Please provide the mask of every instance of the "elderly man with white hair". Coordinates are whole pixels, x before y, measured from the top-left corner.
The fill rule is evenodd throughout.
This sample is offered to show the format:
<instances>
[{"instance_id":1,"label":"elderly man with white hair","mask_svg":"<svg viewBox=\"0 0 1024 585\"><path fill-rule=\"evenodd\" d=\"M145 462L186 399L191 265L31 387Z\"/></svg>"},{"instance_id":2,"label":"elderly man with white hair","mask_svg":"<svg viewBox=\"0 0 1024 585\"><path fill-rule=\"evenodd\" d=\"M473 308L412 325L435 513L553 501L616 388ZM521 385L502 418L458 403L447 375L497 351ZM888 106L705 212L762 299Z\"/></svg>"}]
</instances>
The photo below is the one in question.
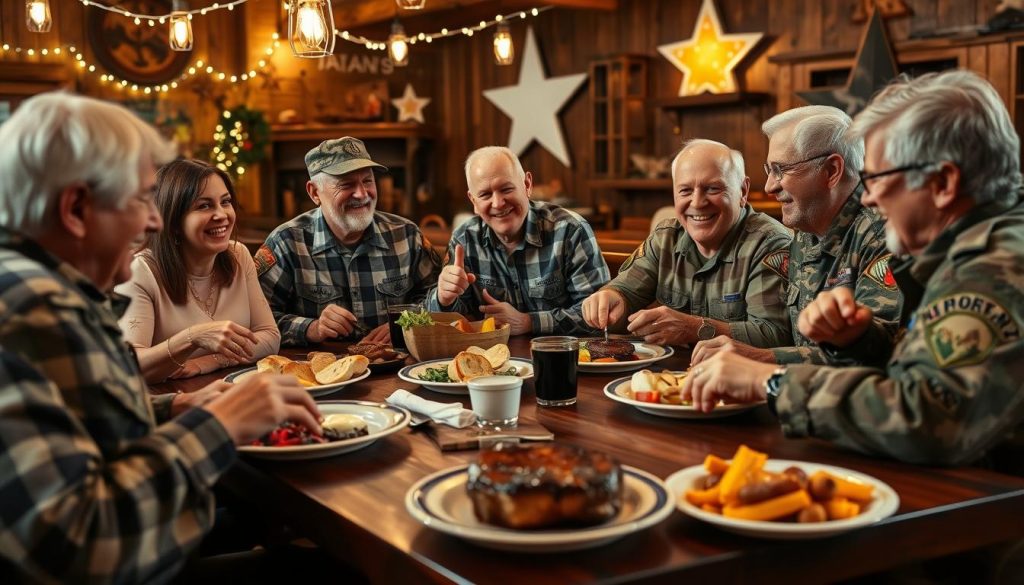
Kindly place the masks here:
<instances>
[{"instance_id":1,"label":"elderly man with white hair","mask_svg":"<svg viewBox=\"0 0 1024 585\"><path fill-rule=\"evenodd\" d=\"M581 216L560 206L530 200L533 184L532 174L524 170L517 156L507 147L489 146L474 150L466 160L467 195L476 216L455 230L448 246L448 260L428 298L429 309L493 316L498 323L509 323L512 334L585 333L590 331L581 316L581 302L609 279L608 267L599 250L593 230Z\"/></svg>"},{"instance_id":2,"label":"elderly man with white hair","mask_svg":"<svg viewBox=\"0 0 1024 585\"><path fill-rule=\"evenodd\" d=\"M839 109L829 106L805 106L783 112L767 120L761 129L769 139L768 162L764 164L767 180L764 191L780 200L783 224L797 232L789 251L787 307L793 332L793 344L772 348L755 348L732 339L720 337L698 343L693 352L692 364L698 364L720 351L732 351L759 361L774 363L811 363L843 365L882 365L891 353L898 327L901 295L889 269L890 254L885 245L884 219L874 210L862 205L859 172L863 165L864 148L863 139L848 134L852 119ZM837 288L848 288L858 302L872 310L872 325L852 344L843 339L842 348L826 343L820 346L796 329L800 313L814 302L817 297Z\"/></svg>"},{"instance_id":3,"label":"elderly man with white hair","mask_svg":"<svg viewBox=\"0 0 1024 585\"><path fill-rule=\"evenodd\" d=\"M978 463L982 458L1003 471L1024 474L1020 445L1024 423L1024 347L1019 330L1024 322L1024 207L1020 195L1019 139L1004 104L991 84L970 71L951 71L897 82L884 89L855 120L852 131L865 139L864 203L878 208L887 218L888 247L899 257L892 260L893 273L909 305L904 333L884 369L792 365L784 368L752 361L726 351L693 368L682 393L707 412L722 398L738 401L765 400L778 415L784 432L791 437L816 436L858 450L920 464L961 465ZM863 333L871 324L872 311L844 288L835 288L800 315L799 330L809 338L839 346Z\"/></svg>"},{"instance_id":4,"label":"elderly man with white hair","mask_svg":"<svg viewBox=\"0 0 1024 585\"><path fill-rule=\"evenodd\" d=\"M672 164L676 218L663 221L623 264L616 278L584 302L584 317L591 326L602 328L628 321L627 329L649 343L688 345L720 335L757 347L772 347L791 343L790 326L784 298L785 268L791 236L784 226L769 216L755 211L748 205L749 179L745 174L742 155L723 144L699 138L686 143ZM659 306L648 308L656 300Z\"/></svg>"},{"instance_id":5,"label":"elderly man with white hair","mask_svg":"<svg viewBox=\"0 0 1024 585\"><path fill-rule=\"evenodd\" d=\"M148 232L161 229L162 221L153 200L155 166L170 160L175 153L156 131L121 106L63 93L50 93L27 99L0 128L0 494L0 582L165 582L179 570L214 522L213 484L236 460L235 446L249 443L288 419L319 431L319 412L306 391L291 376L259 376L231 387L221 381L196 393L150 398L133 352L125 342L105 291L129 277L132 252Z\"/></svg>"}]
</instances>

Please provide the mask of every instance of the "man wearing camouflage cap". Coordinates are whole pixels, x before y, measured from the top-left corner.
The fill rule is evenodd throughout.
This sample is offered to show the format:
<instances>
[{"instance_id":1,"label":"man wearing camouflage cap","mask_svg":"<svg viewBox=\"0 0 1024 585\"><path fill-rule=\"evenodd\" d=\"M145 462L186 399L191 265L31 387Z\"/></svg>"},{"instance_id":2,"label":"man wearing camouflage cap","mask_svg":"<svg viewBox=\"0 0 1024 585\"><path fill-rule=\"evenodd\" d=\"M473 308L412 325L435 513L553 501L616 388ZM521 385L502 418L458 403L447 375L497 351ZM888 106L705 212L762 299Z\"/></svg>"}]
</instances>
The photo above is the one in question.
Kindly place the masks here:
<instances>
[{"instance_id":1,"label":"man wearing camouflage cap","mask_svg":"<svg viewBox=\"0 0 1024 585\"><path fill-rule=\"evenodd\" d=\"M884 369L793 365L785 368L753 362L732 352L721 352L692 370L682 394L706 412L722 397L735 401L765 400L776 412L787 436L818 436L852 448L921 464L964 465L984 461L1003 471L1024 475L1020 446L1024 422L1024 346L1019 331L1024 319L1024 291L1020 277L1024 258L1024 207L1020 193L1019 139L1003 102L992 86L973 72L956 70L898 82L884 89L855 121L851 132L865 139L864 204L878 208L887 218L887 243L893 252L892 271L908 303L906 331ZM836 310L822 309L800 317L800 331L821 341L838 342L837 336L826 333L840 325L855 337L870 327L871 310L845 293L830 292Z\"/></svg>"},{"instance_id":2,"label":"man wearing camouflage cap","mask_svg":"<svg viewBox=\"0 0 1024 585\"><path fill-rule=\"evenodd\" d=\"M307 153L305 159L310 178L306 185L307 192L318 208L302 214L274 230L255 256L262 288L268 299L285 344L302 345L337 338L361 338L375 342L389 342L387 304L421 301L438 276L440 259L415 224L404 218L376 210L377 194L373 168L388 169L372 160L362 141L350 136L325 141Z\"/></svg>"},{"instance_id":3,"label":"man wearing camouflage cap","mask_svg":"<svg viewBox=\"0 0 1024 585\"><path fill-rule=\"evenodd\" d=\"M781 203L783 224L797 232L791 245L787 269L789 284L786 302L793 333L793 345L765 349L753 347L723 336L701 342L693 349L692 364L697 364L722 351L732 351L759 361L774 363L809 363L841 365L883 365L891 353L898 325L901 296L888 266L891 256L885 245L884 220L876 211L862 206L858 172L863 166L864 148L863 139L846 136L852 121L847 114L832 106L806 106L788 110L767 120L761 127L769 139L766 192L775 196ZM843 343L843 349L827 343L822 346L798 331L798 317L808 307L827 303L830 291L849 291L851 298L873 310L873 324L855 344Z\"/></svg>"}]
</instances>

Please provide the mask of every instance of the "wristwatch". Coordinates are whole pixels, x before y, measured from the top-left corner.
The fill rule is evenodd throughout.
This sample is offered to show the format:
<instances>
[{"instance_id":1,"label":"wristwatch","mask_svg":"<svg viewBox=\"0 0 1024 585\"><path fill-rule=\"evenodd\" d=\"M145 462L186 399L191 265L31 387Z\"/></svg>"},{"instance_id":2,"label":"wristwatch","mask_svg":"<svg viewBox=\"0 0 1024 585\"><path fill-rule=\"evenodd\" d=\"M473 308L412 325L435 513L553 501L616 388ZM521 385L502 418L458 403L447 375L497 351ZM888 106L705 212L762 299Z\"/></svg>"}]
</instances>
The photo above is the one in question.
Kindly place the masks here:
<instances>
[{"instance_id":1,"label":"wristwatch","mask_svg":"<svg viewBox=\"0 0 1024 585\"><path fill-rule=\"evenodd\" d=\"M697 340L708 340L716 336L717 330L706 317L701 317L701 324L697 331Z\"/></svg>"},{"instance_id":2,"label":"wristwatch","mask_svg":"<svg viewBox=\"0 0 1024 585\"><path fill-rule=\"evenodd\" d=\"M773 416L777 416L777 409L776 402L781 391L780 383L782 378L786 372L786 367L779 367L765 380L764 387L766 398L766 402L769 410Z\"/></svg>"}]
</instances>

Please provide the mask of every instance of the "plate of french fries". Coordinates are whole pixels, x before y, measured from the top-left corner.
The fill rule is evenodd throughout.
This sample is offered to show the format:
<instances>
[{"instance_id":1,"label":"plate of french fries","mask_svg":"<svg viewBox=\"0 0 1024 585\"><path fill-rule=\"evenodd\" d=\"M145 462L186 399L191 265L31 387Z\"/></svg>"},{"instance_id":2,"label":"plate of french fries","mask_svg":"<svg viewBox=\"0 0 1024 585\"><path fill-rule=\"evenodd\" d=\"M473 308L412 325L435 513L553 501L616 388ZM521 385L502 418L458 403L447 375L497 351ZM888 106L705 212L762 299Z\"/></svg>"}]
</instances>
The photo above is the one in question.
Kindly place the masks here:
<instances>
[{"instance_id":1,"label":"plate of french fries","mask_svg":"<svg viewBox=\"0 0 1024 585\"><path fill-rule=\"evenodd\" d=\"M619 378L607 384L604 389L605 396L618 402L629 405L649 414L672 418L692 419L725 417L743 413L759 406L765 402L737 404L720 404L708 414L697 409L689 402L681 401L680 393L687 371L669 371L653 372L649 370L641 370L628 377Z\"/></svg>"},{"instance_id":2,"label":"plate of french fries","mask_svg":"<svg viewBox=\"0 0 1024 585\"><path fill-rule=\"evenodd\" d=\"M709 454L703 464L683 469L669 476L666 482L676 499L677 507L684 514L737 534L772 539L805 539L823 537L870 525L894 514L899 506L900 498L889 485L869 475L836 466L792 460L768 459L767 455L741 445L730 461Z\"/></svg>"},{"instance_id":3,"label":"plate of french fries","mask_svg":"<svg viewBox=\"0 0 1024 585\"><path fill-rule=\"evenodd\" d=\"M354 355L339 357L331 352L310 352L305 360L295 360L279 355L268 356L258 361L257 366L244 369L228 375L223 379L228 382L238 382L249 376L259 373L270 373L292 375L296 377L301 385L306 388L314 398L332 393L345 386L367 378L370 374L369 367L370 361L363 355Z\"/></svg>"}]
</instances>

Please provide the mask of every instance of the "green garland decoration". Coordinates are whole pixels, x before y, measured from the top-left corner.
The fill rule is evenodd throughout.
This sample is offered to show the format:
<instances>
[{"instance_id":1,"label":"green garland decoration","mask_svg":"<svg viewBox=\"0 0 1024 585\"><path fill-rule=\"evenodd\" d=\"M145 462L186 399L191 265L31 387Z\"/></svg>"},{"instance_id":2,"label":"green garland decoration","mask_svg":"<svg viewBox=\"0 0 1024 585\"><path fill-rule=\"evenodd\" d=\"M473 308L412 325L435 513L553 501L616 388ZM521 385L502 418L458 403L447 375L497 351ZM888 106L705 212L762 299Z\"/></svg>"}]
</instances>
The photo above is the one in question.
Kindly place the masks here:
<instances>
[{"instance_id":1,"label":"green garland decoration","mask_svg":"<svg viewBox=\"0 0 1024 585\"><path fill-rule=\"evenodd\" d=\"M244 175L248 166L262 161L266 156L266 148L270 140L270 128L265 116L261 111L250 109L243 104L223 113L220 123L216 127L214 135L214 145L211 152L211 163L238 178Z\"/></svg>"}]
</instances>

